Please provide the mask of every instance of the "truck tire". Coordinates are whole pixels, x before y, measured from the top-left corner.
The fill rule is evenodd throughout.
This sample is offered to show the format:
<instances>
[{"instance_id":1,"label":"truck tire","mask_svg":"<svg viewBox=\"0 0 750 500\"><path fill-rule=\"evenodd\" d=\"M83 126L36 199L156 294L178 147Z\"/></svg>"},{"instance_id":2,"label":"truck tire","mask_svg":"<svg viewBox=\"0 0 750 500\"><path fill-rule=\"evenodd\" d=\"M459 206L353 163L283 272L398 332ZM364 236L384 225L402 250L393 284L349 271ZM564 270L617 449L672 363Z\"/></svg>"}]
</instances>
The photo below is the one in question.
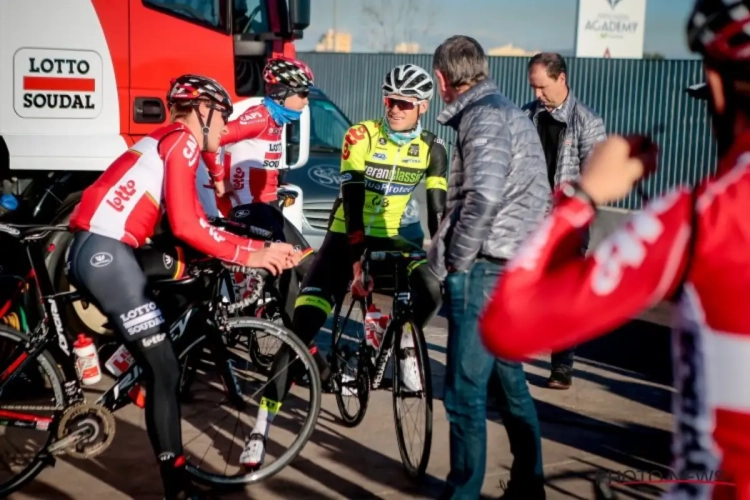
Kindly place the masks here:
<instances>
[{"instance_id":1,"label":"truck tire","mask_svg":"<svg viewBox=\"0 0 750 500\"><path fill-rule=\"evenodd\" d=\"M112 335L111 331L104 327L107 319L93 304L80 301L73 304L65 305L66 326L72 334L82 333L95 338L101 335ZM72 234L68 232L56 232L51 234L46 243L48 251L45 256L45 262L55 288L59 293L76 289L68 281L65 269L65 263L68 249L72 241ZM68 196L64 201L55 217L51 223L58 225L67 223L73 209L80 200L81 192L76 192Z\"/></svg>"}]
</instances>

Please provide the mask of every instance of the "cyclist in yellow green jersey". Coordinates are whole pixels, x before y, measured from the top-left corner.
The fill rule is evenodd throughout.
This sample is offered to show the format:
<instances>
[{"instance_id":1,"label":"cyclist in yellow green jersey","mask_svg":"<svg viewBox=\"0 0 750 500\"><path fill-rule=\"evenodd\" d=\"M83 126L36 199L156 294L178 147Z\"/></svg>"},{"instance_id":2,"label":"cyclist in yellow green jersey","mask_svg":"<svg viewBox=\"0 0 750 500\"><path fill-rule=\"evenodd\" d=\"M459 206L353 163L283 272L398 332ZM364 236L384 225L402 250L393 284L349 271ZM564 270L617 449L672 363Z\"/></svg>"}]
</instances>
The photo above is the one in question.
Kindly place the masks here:
<instances>
[{"instance_id":1,"label":"cyclist in yellow green jersey","mask_svg":"<svg viewBox=\"0 0 750 500\"><path fill-rule=\"evenodd\" d=\"M374 283L363 284L360 260L366 249L377 250L414 249L411 245L398 237L401 217L416 186L424 179L426 183L429 233L434 236L444 212L447 192L447 152L443 141L421 127L420 118L426 113L434 91L434 84L429 74L419 66L408 64L395 67L386 75L383 84L384 117L380 119L364 121L350 128L344 139L342 149L340 196L333 207L329 230L303 281L294 312L292 329L305 343L311 343L331 312L336 301L344 296L350 283L353 295L364 296ZM276 357L270 378L275 380L265 390L256 424L241 457L241 463L251 468L258 467L263 461L270 425L290 387L291 381L284 368L290 363L290 353L282 349ZM441 304L441 284L423 260L411 265L410 278L416 323L423 327L434 316ZM410 392L422 390L411 335L405 334L397 352L403 375L402 382Z\"/></svg>"}]
</instances>

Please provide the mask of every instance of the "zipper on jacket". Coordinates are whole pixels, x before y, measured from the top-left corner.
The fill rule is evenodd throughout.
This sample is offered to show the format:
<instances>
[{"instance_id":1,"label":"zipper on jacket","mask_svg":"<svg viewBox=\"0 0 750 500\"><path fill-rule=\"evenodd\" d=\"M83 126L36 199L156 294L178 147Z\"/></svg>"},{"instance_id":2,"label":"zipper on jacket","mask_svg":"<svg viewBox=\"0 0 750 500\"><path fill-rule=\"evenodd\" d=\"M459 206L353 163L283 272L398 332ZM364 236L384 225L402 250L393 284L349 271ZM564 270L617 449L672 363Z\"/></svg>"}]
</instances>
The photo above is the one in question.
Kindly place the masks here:
<instances>
[{"instance_id":1,"label":"zipper on jacket","mask_svg":"<svg viewBox=\"0 0 750 500\"><path fill-rule=\"evenodd\" d=\"M564 147L564 137L567 131L568 126L567 123L559 133L558 142L558 148L556 156L555 179L555 187L557 187L561 173L561 153Z\"/></svg>"}]
</instances>

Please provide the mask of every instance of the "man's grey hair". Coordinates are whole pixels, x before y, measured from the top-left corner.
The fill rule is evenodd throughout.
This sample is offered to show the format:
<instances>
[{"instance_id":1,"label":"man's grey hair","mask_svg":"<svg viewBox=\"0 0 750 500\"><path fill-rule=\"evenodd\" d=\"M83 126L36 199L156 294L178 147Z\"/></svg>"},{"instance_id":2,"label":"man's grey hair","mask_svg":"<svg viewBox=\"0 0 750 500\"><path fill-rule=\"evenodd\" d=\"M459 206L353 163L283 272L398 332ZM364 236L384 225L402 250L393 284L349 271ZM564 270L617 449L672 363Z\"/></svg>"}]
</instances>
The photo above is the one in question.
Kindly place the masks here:
<instances>
[{"instance_id":1,"label":"man's grey hair","mask_svg":"<svg viewBox=\"0 0 750 500\"><path fill-rule=\"evenodd\" d=\"M482 46L473 38L461 35L456 35L447 39L435 50L433 58L433 69L438 71L444 76L447 85L455 88L464 85L472 86L489 77L488 61Z\"/></svg>"}]
</instances>

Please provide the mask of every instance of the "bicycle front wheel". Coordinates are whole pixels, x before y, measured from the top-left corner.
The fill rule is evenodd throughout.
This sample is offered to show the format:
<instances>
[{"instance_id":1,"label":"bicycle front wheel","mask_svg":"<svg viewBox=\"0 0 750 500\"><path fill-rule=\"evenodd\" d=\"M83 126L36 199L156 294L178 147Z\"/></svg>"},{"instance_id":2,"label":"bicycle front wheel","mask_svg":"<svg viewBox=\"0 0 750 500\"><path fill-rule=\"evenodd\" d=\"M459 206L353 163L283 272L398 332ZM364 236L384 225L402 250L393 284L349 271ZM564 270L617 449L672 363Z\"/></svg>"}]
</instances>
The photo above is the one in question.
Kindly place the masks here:
<instances>
[{"instance_id":1,"label":"bicycle front wheel","mask_svg":"<svg viewBox=\"0 0 750 500\"><path fill-rule=\"evenodd\" d=\"M344 424L349 427L355 427L363 420L368 406L370 389L370 379L367 365L365 341L365 323L366 307L363 299L353 299L349 292L344 299L336 307L334 311L334 323L332 329L332 345L330 362L334 384L334 390L338 408Z\"/></svg>"},{"instance_id":2,"label":"bicycle front wheel","mask_svg":"<svg viewBox=\"0 0 750 500\"><path fill-rule=\"evenodd\" d=\"M432 436L432 405L433 401L430 364L426 343L422 329L410 320L397 329L394 347L395 357L392 362L393 370L393 408L397 439L404 469L409 477L416 479L423 477L426 471L430 456ZM416 409L416 415L411 414Z\"/></svg>"},{"instance_id":3,"label":"bicycle front wheel","mask_svg":"<svg viewBox=\"0 0 750 500\"><path fill-rule=\"evenodd\" d=\"M230 337L238 340L233 345L212 341L211 335L207 335L202 342L194 343L181 354L183 361L190 354L190 365L195 372L191 378L189 387L181 388L191 394L182 408L182 429L184 453L187 461L187 470L197 481L217 487L233 487L255 483L269 478L280 471L296 458L312 435L320 412L322 387L317 366L309 350L298 337L284 327L263 319L250 317L235 317L228 320ZM241 465L240 456L254 429L264 391L279 375L270 374L253 363L248 347L258 332L275 339L289 354L286 374L295 382L275 415L267 442L265 459L261 467L250 470ZM227 388L236 388L236 392Z\"/></svg>"}]
</instances>

